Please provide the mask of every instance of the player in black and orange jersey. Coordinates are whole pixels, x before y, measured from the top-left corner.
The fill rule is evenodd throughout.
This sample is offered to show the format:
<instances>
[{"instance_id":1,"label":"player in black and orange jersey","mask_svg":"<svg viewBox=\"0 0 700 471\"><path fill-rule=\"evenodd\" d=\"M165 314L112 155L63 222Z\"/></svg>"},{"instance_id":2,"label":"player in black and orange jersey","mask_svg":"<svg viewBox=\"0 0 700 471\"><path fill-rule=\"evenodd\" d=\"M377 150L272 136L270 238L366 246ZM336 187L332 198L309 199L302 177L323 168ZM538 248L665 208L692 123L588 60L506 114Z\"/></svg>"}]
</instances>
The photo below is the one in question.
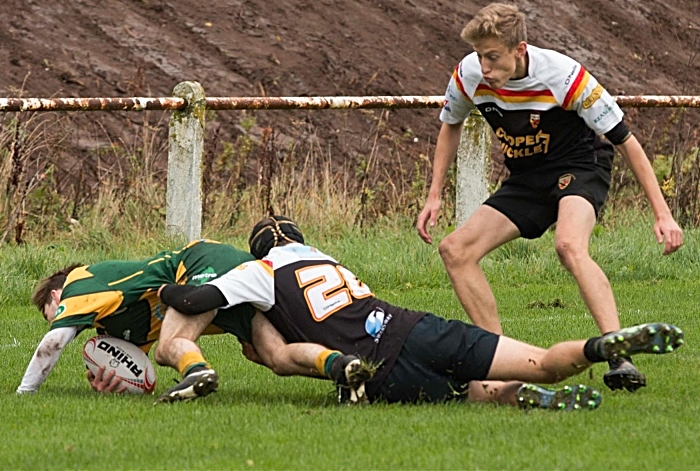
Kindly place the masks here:
<instances>
[{"instance_id":1,"label":"player in black and orange jersey","mask_svg":"<svg viewBox=\"0 0 700 471\"><path fill-rule=\"evenodd\" d=\"M159 292L161 299L184 314L196 315L220 307L229 307L249 302L262 311L288 342L316 342L361 357L378 366L376 373L366 384L365 395L370 401L383 400L390 402L434 402L459 399L562 410L593 409L600 404L600 393L582 385L551 390L523 382L554 383L581 372L593 363L636 353L668 353L683 344L683 333L677 327L666 324L645 324L591 339L559 343L547 350L523 343L457 320L447 320L428 313L407 310L382 301L348 269L331 257L304 243L304 237L294 222L282 216L273 216L256 223L249 240L252 254L261 260L247 263L201 286L165 285Z\"/></svg>"},{"instance_id":2,"label":"player in black and orange jersey","mask_svg":"<svg viewBox=\"0 0 700 471\"><path fill-rule=\"evenodd\" d=\"M440 118L442 123L435 151L432 180L427 201L417 220L417 232L426 243L433 243L428 228L435 225L447 171L455 158L464 121L472 110L478 109L488 122L500 141L510 175L464 224L440 242L439 251L461 304L475 324L496 333L502 333L494 295L479 265L481 259L496 248L519 237L537 239L556 221L555 248L561 264L573 275L583 299L602 334L619 329L620 324L614 296L607 277L589 255L590 237L609 189L614 148L622 154L645 192L655 215L654 232L659 243L665 242L664 255L675 252L683 243L683 234L664 199L652 168L640 144L624 123L622 111L602 85L578 62L562 54L527 44L525 17L515 6L495 3L483 8L464 28L461 37L475 49L457 65L448 86ZM646 384L646 377L627 358L609 362L611 369L603 377L610 389L636 390Z\"/></svg>"},{"instance_id":3,"label":"player in black and orange jersey","mask_svg":"<svg viewBox=\"0 0 700 471\"><path fill-rule=\"evenodd\" d=\"M165 335L162 331L178 313L159 302L157 289L166 282L193 286L212 280L254 257L229 245L207 240L197 240L175 251L164 251L149 259L134 261L111 260L89 265L72 265L40 281L32 300L50 324L50 329L38 346L18 389L18 393L34 392L39 388L58 361L65 346L85 329L95 328L100 332L130 341L147 353L153 344ZM285 346L281 337L263 316L256 313L252 305L244 304L228 309L225 315L217 316L205 329L204 334L232 333L245 347L252 343L258 349L269 350L272 355L268 364L279 375L302 374L315 376L317 357L329 361L328 370L335 364L335 380L342 382L345 371L338 371L354 360L319 345ZM213 392L218 385L218 375L206 362L198 346L193 341L155 350L157 363L179 369L184 381L163 395L162 401L192 399ZM112 376L103 378L100 371L97 378L88 375L94 390L120 392L119 379Z\"/></svg>"}]
</instances>

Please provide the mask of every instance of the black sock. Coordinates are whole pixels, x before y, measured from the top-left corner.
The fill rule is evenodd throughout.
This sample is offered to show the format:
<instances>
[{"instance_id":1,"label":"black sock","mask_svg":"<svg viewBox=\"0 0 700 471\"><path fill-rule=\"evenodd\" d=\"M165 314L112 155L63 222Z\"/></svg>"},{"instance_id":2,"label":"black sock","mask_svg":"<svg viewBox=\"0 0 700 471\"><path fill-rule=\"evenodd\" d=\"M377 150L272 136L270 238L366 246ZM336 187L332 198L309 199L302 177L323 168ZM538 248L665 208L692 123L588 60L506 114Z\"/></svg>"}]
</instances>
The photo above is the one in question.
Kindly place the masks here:
<instances>
[{"instance_id":1,"label":"black sock","mask_svg":"<svg viewBox=\"0 0 700 471\"><path fill-rule=\"evenodd\" d=\"M587 360L593 363L603 362L607 360L601 353L598 348L599 340L603 337L593 337L588 340L584 346L584 355Z\"/></svg>"}]
</instances>

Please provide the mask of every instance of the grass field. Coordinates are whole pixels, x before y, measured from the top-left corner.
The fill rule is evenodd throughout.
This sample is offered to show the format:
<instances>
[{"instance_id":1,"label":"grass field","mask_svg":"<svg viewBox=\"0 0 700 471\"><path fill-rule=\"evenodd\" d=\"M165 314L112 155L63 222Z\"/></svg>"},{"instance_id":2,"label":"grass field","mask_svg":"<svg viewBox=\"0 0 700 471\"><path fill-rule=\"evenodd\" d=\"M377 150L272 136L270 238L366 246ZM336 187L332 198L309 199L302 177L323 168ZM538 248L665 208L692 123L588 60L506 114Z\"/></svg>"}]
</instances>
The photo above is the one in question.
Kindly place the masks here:
<instances>
[{"instance_id":1,"label":"grass field","mask_svg":"<svg viewBox=\"0 0 700 471\"><path fill-rule=\"evenodd\" d=\"M234 338L220 336L201 339L204 352L223 378L219 392L193 403L152 406L154 397L95 395L85 380L80 350L91 334L84 333L66 349L58 365L36 395L17 396L13 393L47 325L27 300L37 279L77 258L89 263L100 259L150 256L165 242L149 240L134 246L76 240L44 246L0 247L0 265L3 287L0 291L0 389L0 431L4 444L0 453L0 470L66 469L462 469L700 469L699 419L700 352L699 283L700 251L697 231L686 231L686 245L672 257L662 257L648 225L635 225L614 231L596 230L591 251L612 280L623 325L652 321L674 322L685 330L687 345L671 355L637 357L636 362L648 378L648 386L635 394L608 391L601 380L606 368L600 364L573 380L599 388L605 395L600 409L590 412L560 413L481 405L375 405L359 408L336 405L330 382L301 378L278 378L263 367L245 361ZM517 241L491 255L483 264L498 301L505 334L543 346L566 339L591 337L597 333L573 282L557 262L550 233L535 242ZM451 289L435 247L425 246L408 226L404 231L373 229L332 239L310 236L309 241L338 258L364 280L378 296L390 302L452 318L466 319ZM178 374L159 367L156 394L164 391Z\"/></svg>"}]
</instances>

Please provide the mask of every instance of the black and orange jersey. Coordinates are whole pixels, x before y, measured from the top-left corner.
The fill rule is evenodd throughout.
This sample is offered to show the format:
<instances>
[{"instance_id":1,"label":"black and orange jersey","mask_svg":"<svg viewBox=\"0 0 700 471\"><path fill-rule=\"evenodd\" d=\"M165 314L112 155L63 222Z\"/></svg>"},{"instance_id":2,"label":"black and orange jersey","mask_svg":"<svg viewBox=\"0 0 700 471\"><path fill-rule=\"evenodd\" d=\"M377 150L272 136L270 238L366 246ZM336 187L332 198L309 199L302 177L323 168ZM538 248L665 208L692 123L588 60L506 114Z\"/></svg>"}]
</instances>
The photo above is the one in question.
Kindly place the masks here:
<instances>
[{"instance_id":1,"label":"black and orange jersey","mask_svg":"<svg viewBox=\"0 0 700 471\"><path fill-rule=\"evenodd\" d=\"M91 327L146 348L158 338L166 306L161 305L156 293L160 286L169 283L197 285L216 278L242 263L254 259L249 253L241 251L232 246L212 241L197 240L177 250L162 252L149 259L134 261L108 261L80 267L70 272L64 285L59 305L50 329L65 327L76 327L80 330ZM249 329L254 310L250 305L240 305L231 314L245 317L246 322L240 323L243 329ZM250 331L232 332L244 340L250 341ZM211 330L206 333L222 333Z\"/></svg>"},{"instance_id":2,"label":"black and orange jersey","mask_svg":"<svg viewBox=\"0 0 700 471\"><path fill-rule=\"evenodd\" d=\"M523 78L509 81L500 89L492 89L483 79L477 54L473 53L464 58L457 66L448 85L440 118L443 123L451 124L462 123L475 106L489 123L499 140L505 157L505 164L512 173L533 169L546 162L564 160L574 162L600 162L604 159L612 161L613 145L600 137L611 130L622 121L623 113L613 98L583 66L571 58L557 52L528 45L528 75Z\"/></svg>"},{"instance_id":3,"label":"black and orange jersey","mask_svg":"<svg viewBox=\"0 0 700 471\"><path fill-rule=\"evenodd\" d=\"M426 314L393 306L376 298L368 286L363 283L349 270L327 255L309 246L296 243L274 248L261 261L249 262L208 283L219 289L230 306L243 302L249 302L260 309L288 342L308 342L320 344L347 354L355 354L383 365L367 385L368 395L372 395L391 369L411 329Z\"/></svg>"}]
</instances>

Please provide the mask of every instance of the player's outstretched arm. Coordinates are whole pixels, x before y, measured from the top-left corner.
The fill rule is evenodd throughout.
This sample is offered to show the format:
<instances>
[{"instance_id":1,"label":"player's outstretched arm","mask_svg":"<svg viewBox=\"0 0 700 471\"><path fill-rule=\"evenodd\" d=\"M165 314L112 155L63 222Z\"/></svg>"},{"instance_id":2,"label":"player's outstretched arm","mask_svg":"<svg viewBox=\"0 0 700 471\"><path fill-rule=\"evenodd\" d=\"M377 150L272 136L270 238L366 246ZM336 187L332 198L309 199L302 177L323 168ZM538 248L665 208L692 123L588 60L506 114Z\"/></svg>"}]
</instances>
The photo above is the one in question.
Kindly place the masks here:
<instances>
[{"instance_id":1,"label":"player's outstretched arm","mask_svg":"<svg viewBox=\"0 0 700 471\"><path fill-rule=\"evenodd\" d=\"M627 162L643 189L652 207L655 217L654 230L657 241L660 244L665 242L664 255L672 253L679 249L683 243L683 232L674 219L662 193L652 167L641 145L633 134L628 139L616 146Z\"/></svg>"},{"instance_id":2,"label":"player's outstretched arm","mask_svg":"<svg viewBox=\"0 0 700 471\"><path fill-rule=\"evenodd\" d=\"M296 375L323 377L319 372L316 365L316 360L321 352L327 351L326 347L317 344L305 343L298 343L288 344L267 318L261 312L257 312L252 321L252 336L253 346L259 360L276 374L281 376ZM256 360L249 358L252 362Z\"/></svg>"},{"instance_id":3,"label":"player's outstretched arm","mask_svg":"<svg viewBox=\"0 0 700 471\"><path fill-rule=\"evenodd\" d=\"M432 237L429 232L429 228L435 226L437 220L437 216L441 205L441 194L448 171L455 159L460 139L463 123L449 124L443 123L439 134L434 156L433 167L433 175L428 197L424 207L419 215L416 226L419 235L424 242L428 243L432 243Z\"/></svg>"},{"instance_id":4,"label":"player's outstretched arm","mask_svg":"<svg viewBox=\"0 0 700 471\"><path fill-rule=\"evenodd\" d=\"M68 343L73 340L77 333L77 327L61 327L49 331L44 337L38 346L28 366L20 385L16 390L16 394L32 393L37 391L46 379L58 361L63 350Z\"/></svg>"},{"instance_id":5,"label":"player's outstretched arm","mask_svg":"<svg viewBox=\"0 0 700 471\"><path fill-rule=\"evenodd\" d=\"M208 284L197 286L172 284L162 285L158 292L158 295L164 304L172 307L179 312L186 315L197 315L225 306L227 302L225 297L217 287Z\"/></svg>"}]
</instances>

